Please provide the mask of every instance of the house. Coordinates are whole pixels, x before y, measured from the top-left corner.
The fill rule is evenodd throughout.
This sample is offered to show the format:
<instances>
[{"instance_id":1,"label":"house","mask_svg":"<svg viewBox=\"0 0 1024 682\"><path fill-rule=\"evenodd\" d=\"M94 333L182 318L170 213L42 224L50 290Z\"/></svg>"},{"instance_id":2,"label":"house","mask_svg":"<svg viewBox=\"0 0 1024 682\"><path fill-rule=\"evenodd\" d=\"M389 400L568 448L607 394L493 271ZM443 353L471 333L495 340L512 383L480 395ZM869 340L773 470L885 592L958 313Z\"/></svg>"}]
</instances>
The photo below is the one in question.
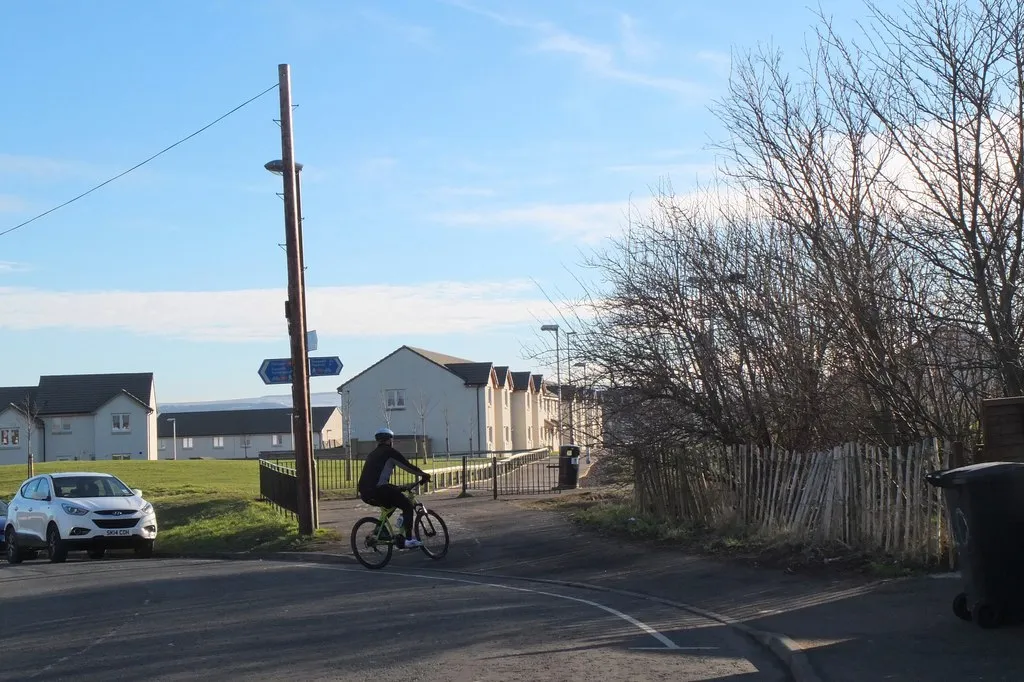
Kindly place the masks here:
<instances>
[{"instance_id":1,"label":"house","mask_svg":"<svg viewBox=\"0 0 1024 682\"><path fill-rule=\"evenodd\" d=\"M532 375L535 388L533 412L533 425L534 433L538 435L537 448L546 446L552 449L557 449L559 433L558 426L558 407L559 401L557 392L543 379L543 375Z\"/></svg>"},{"instance_id":2,"label":"house","mask_svg":"<svg viewBox=\"0 0 1024 682\"><path fill-rule=\"evenodd\" d=\"M31 407L35 402L36 386L0 388L0 464L26 464L30 445L34 456L40 457L42 452L41 447L44 424L40 418L30 416Z\"/></svg>"},{"instance_id":3,"label":"house","mask_svg":"<svg viewBox=\"0 0 1024 682\"><path fill-rule=\"evenodd\" d=\"M294 448L292 432L292 409L284 407L280 408L171 412L163 413L158 418L159 458L164 459L186 459L199 458L238 459L272 457L274 453L290 456ZM338 407L312 407L311 412L313 444L314 450L332 446L342 438L342 415Z\"/></svg>"},{"instance_id":4,"label":"house","mask_svg":"<svg viewBox=\"0 0 1024 682\"><path fill-rule=\"evenodd\" d=\"M504 452L542 447L557 449L559 442L559 400L557 388L546 383L541 375L487 362L475 362L441 353L403 345L338 387L347 422L345 439L354 452L363 454L373 447L373 433L385 424L396 433L396 446L406 454ZM568 431L562 428L562 435L568 443Z\"/></svg>"},{"instance_id":5,"label":"house","mask_svg":"<svg viewBox=\"0 0 1024 682\"><path fill-rule=\"evenodd\" d=\"M495 380L493 408L494 412L494 437L492 450L499 451L513 450L511 403L511 398L513 391L513 383L509 366L499 366L494 368Z\"/></svg>"},{"instance_id":6,"label":"house","mask_svg":"<svg viewBox=\"0 0 1024 682\"><path fill-rule=\"evenodd\" d=\"M528 371L511 373L512 386L511 399L512 449L516 450L533 449L540 439L535 440L535 434L539 432L534 419L536 410L535 405L536 388L534 382L534 376Z\"/></svg>"},{"instance_id":7,"label":"house","mask_svg":"<svg viewBox=\"0 0 1024 682\"><path fill-rule=\"evenodd\" d=\"M493 364L489 362L475 362L435 352L403 345L338 387L347 421L346 440L359 453L363 453L373 440L373 434L381 427L388 426L400 437L416 436L424 451L458 453L466 453L493 450L495 441L495 413L494 404L497 380Z\"/></svg>"},{"instance_id":8,"label":"house","mask_svg":"<svg viewBox=\"0 0 1024 682\"><path fill-rule=\"evenodd\" d=\"M39 386L0 388L0 463L26 462L30 442L35 462L102 459L156 459L156 394L153 373L119 373L111 374L58 375L40 377Z\"/></svg>"}]
</instances>

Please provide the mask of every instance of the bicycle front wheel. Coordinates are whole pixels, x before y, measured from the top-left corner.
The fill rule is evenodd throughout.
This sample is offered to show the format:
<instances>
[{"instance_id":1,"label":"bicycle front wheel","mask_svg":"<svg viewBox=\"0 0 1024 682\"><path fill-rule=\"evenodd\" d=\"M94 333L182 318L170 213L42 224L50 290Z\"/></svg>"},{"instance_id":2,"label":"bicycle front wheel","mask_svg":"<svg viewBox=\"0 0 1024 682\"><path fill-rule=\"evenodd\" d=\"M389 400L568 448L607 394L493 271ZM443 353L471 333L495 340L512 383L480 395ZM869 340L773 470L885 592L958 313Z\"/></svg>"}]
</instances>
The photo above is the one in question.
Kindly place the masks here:
<instances>
[{"instance_id":1,"label":"bicycle front wheel","mask_svg":"<svg viewBox=\"0 0 1024 682\"><path fill-rule=\"evenodd\" d=\"M356 559L365 567L371 569L381 569L392 559L393 545L385 530L378 533L379 519L374 517L363 517L354 524L351 533L351 548Z\"/></svg>"},{"instance_id":2,"label":"bicycle front wheel","mask_svg":"<svg viewBox=\"0 0 1024 682\"><path fill-rule=\"evenodd\" d=\"M439 560L445 556L448 550L450 541L446 524L436 512L431 510L418 516L415 525L415 535L422 543L422 549L426 555L435 560Z\"/></svg>"}]
</instances>

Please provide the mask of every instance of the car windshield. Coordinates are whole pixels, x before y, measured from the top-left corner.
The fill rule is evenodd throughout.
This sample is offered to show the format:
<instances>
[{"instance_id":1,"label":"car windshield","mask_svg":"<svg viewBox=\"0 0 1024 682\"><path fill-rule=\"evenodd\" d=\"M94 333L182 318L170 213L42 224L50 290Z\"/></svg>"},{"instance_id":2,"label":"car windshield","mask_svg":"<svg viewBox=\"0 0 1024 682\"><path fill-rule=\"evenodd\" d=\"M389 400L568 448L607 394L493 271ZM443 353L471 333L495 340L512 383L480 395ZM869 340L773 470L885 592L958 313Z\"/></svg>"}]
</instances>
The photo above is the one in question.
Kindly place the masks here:
<instances>
[{"instance_id":1,"label":"car windshield","mask_svg":"<svg viewBox=\"0 0 1024 682\"><path fill-rule=\"evenodd\" d=\"M53 478L56 498L87 498L120 497L132 496L134 493L118 479L110 476L65 476Z\"/></svg>"}]
</instances>

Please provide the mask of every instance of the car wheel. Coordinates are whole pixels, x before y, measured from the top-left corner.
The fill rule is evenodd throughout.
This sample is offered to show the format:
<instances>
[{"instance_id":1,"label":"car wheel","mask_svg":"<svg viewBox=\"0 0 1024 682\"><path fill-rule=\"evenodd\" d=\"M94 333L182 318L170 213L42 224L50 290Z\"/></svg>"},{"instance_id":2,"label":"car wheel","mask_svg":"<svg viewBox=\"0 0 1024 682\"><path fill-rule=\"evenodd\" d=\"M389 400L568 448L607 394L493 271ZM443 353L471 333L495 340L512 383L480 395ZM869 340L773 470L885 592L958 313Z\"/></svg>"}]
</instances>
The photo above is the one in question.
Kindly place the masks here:
<instances>
[{"instance_id":1,"label":"car wheel","mask_svg":"<svg viewBox=\"0 0 1024 682\"><path fill-rule=\"evenodd\" d=\"M61 539L60 534L55 524L51 523L48 527L47 532L47 548L49 559L51 563L61 563L66 560L68 551L65 542Z\"/></svg>"},{"instance_id":2,"label":"car wheel","mask_svg":"<svg viewBox=\"0 0 1024 682\"><path fill-rule=\"evenodd\" d=\"M92 549L87 551L87 554L90 559L99 560L104 558L106 550L103 547L98 549Z\"/></svg>"},{"instance_id":3,"label":"car wheel","mask_svg":"<svg viewBox=\"0 0 1024 682\"><path fill-rule=\"evenodd\" d=\"M22 562L23 558L20 549L17 544L16 536L12 528L8 527L5 534L6 552L6 557L9 564L18 564Z\"/></svg>"},{"instance_id":4,"label":"car wheel","mask_svg":"<svg viewBox=\"0 0 1024 682\"><path fill-rule=\"evenodd\" d=\"M136 545L134 549L135 556L138 558L151 558L154 550L154 540L143 540Z\"/></svg>"}]
</instances>

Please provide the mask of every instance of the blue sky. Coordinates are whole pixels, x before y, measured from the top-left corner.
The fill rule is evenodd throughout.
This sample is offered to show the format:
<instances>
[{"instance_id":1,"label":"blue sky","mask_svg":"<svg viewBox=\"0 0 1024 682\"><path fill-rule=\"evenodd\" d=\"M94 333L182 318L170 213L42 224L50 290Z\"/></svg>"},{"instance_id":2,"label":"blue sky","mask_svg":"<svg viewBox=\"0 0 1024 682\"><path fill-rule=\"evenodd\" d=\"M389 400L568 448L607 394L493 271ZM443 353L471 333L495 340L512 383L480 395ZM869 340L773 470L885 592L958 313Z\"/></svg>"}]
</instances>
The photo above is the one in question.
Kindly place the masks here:
<instances>
[{"instance_id":1,"label":"blue sky","mask_svg":"<svg viewBox=\"0 0 1024 682\"><path fill-rule=\"evenodd\" d=\"M709 178L715 160L706 143L722 134L708 107L726 88L730 51L771 41L796 59L815 17L804 3L572 0L558 2L241 0L134 3L37 1L5 5L0 23L0 53L5 63L5 113L0 135L0 232L48 209L148 157L277 82L277 64L291 64L296 155L301 162L309 324L320 336L319 355L339 355L346 365L341 377L313 378L312 391L327 391L403 343L540 372L548 369L523 357L523 347L540 342L538 327L559 314L548 296L574 295L583 254L620 230L630 199L641 207L658 181L669 177L678 192ZM41 374L153 370L160 402L224 399L287 392L287 387L266 387L256 375L262 358L289 355L283 307L286 272L280 180L261 167L281 154L276 90L132 174L0 239L0 385L33 384ZM864 13L859 5L831 2L821 7L846 19Z\"/></svg>"}]
</instances>

